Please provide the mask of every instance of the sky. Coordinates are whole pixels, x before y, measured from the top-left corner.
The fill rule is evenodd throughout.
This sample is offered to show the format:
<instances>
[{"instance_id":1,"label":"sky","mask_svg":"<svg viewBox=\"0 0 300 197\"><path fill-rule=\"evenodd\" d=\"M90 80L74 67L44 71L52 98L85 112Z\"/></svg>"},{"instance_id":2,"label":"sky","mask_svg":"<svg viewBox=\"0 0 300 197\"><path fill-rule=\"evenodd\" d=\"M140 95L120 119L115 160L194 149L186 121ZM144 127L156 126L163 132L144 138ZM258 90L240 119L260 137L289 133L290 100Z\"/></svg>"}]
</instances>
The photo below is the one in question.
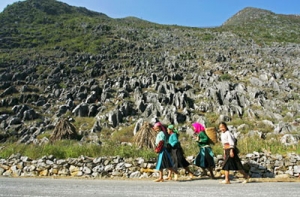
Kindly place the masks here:
<instances>
[{"instance_id":1,"label":"sky","mask_svg":"<svg viewBox=\"0 0 300 197\"><path fill-rule=\"evenodd\" d=\"M277 14L293 14L300 15L300 0L184 0L186 1L180 0L58 0L73 6L84 7L90 10L103 13L112 18L122 18L130 16L136 17L141 19L160 24L175 25L193 27L213 27L222 25L225 21L241 10L247 7L251 7L263 9L271 11ZM8 5L21 0L0 0L0 13Z\"/></svg>"}]
</instances>

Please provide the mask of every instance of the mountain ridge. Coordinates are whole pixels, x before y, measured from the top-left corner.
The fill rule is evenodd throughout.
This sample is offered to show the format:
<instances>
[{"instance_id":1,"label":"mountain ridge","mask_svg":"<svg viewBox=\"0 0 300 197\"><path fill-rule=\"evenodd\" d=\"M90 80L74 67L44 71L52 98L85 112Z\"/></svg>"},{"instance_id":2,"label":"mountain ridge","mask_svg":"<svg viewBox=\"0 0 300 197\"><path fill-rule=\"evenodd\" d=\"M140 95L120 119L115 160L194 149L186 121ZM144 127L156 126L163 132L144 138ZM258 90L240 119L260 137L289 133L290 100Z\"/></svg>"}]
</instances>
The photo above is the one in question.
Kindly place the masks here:
<instances>
[{"instance_id":1,"label":"mountain ridge","mask_svg":"<svg viewBox=\"0 0 300 197\"><path fill-rule=\"evenodd\" d=\"M40 11L50 15L71 14L80 13L85 14L88 16L106 15L100 12L92 11L84 7L80 7L72 6L66 3L60 1L54 0L25 0L27 1L22 1L13 3L13 4L6 7L3 11L3 13L8 12L12 12L16 10L20 11L25 8L27 12L39 10ZM14 13L16 14L20 14L20 12L18 13Z\"/></svg>"},{"instance_id":2,"label":"mountain ridge","mask_svg":"<svg viewBox=\"0 0 300 197\"><path fill-rule=\"evenodd\" d=\"M281 17L286 21L290 23L300 24L300 16L295 15L275 14L274 12L267 10L256 8L251 7L247 7L238 12L230 18L223 24L222 23L223 26L230 25L248 25L252 22L263 21L266 19L271 20L271 22L278 20L279 17ZM291 21L288 20L290 19Z\"/></svg>"},{"instance_id":3,"label":"mountain ridge","mask_svg":"<svg viewBox=\"0 0 300 197\"><path fill-rule=\"evenodd\" d=\"M44 133L49 133L61 118L73 119L77 125L78 133L102 141L100 131L104 130L116 132L123 128L134 127L135 133L144 120L149 121L153 118L159 118L162 122L179 125L181 130L192 121L198 121L208 126L216 125L220 120L229 122L241 131L243 136L247 136L248 132L266 138L266 135L298 133L299 109L299 68L300 42L298 17L283 16L259 9L247 8L229 20L227 24L214 28L196 28L171 25L162 25L135 18L112 19L103 14L91 12L55 1L45 1L30 0L8 6L0 15L0 22L4 24L0 28L0 101L1 116L0 132L6 136L15 135L23 143L31 143L39 141L38 136ZM33 4L37 7L35 11L30 10ZM87 123L81 123L82 118L88 119Z\"/></svg>"},{"instance_id":4,"label":"mountain ridge","mask_svg":"<svg viewBox=\"0 0 300 197\"><path fill-rule=\"evenodd\" d=\"M92 17L100 17L98 16L110 18L108 16L102 13L98 12L91 11L83 7L79 7L71 6L65 3L54 0L28 0L24 1L16 2L11 5L7 6L0 14L5 18L0 21L4 26L10 23L21 22L29 18L31 19L24 22L29 23L39 18L43 18L48 16L69 15L82 15Z\"/></svg>"},{"instance_id":5,"label":"mountain ridge","mask_svg":"<svg viewBox=\"0 0 300 197\"><path fill-rule=\"evenodd\" d=\"M55 0L26 0L27 1L16 2L11 5L9 5L4 9L2 13L11 12L18 9L19 5L21 9L23 9L28 7L30 11L34 10L38 10L42 12L46 13L50 15L73 14L79 13L83 14L87 16L96 16L100 15L105 16L109 18L106 14L100 12L88 10L87 8L81 7L71 6L65 3ZM262 17L273 15L279 15L287 17L291 16L299 19L300 16L291 14L287 15L273 12L272 11L259 8L251 7L246 7L241 10L228 19L220 26L227 25L233 25L235 21L241 20L235 18L242 18L242 20L249 20L258 19ZM152 23L154 22L141 19L137 17L132 16L128 16L123 19L130 18L134 18ZM239 25L241 22L236 22L238 23L234 25ZM13 13L17 15L21 13ZM174 25L173 23L169 25Z\"/></svg>"}]
</instances>

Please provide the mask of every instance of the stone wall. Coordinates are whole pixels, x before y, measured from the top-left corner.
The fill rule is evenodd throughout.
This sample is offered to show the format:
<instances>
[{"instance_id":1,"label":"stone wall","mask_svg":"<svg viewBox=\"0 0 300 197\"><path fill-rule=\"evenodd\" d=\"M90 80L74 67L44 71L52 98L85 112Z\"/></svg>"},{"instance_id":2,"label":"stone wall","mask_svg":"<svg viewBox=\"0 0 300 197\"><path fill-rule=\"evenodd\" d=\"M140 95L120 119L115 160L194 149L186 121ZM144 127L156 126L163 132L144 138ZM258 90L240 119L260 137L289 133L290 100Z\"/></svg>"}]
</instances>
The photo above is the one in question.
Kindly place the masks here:
<instances>
[{"instance_id":1,"label":"stone wall","mask_svg":"<svg viewBox=\"0 0 300 197\"><path fill-rule=\"evenodd\" d=\"M81 156L77 158L58 159L53 156L45 156L39 159L34 160L22 155L16 154L6 159L0 158L0 175L10 177L28 177L51 176L78 177L103 178L115 177L132 178L146 178L157 177L158 173L154 171L156 159L145 160L144 158L124 158L117 156L112 156L92 158L84 156ZM300 173L300 154L290 153L285 156L277 154L270 154L257 152L253 152L243 156L241 156L242 162L252 178L265 178L288 177L299 177ZM216 167L214 172L216 177L222 176L222 172L221 168L223 161L223 155L218 155L215 157ZM191 168L196 174L200 175L204 173L201 169L191 164ZM192 163L193 158L192 156L186 158ZM184 176L184 170L181 170L181 175ZM232 175L237 175L234 171Z\"/></svg>"}]
</instances>

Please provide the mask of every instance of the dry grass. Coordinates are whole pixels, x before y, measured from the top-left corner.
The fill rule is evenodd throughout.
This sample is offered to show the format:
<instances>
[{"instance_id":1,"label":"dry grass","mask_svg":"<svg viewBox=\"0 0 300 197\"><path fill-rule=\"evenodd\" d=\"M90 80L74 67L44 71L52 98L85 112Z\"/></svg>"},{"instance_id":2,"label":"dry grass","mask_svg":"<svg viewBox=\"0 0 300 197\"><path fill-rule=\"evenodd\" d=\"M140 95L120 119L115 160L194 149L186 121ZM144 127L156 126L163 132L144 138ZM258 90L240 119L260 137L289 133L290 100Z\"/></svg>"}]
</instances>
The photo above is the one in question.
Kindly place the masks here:
<instances>
[{"instance_id":1,"label":"dry grass","mask_svg":"<svg viewBox=\"0 0 300 197\"><path fill-rule=\"evenodd\" d=\"M77 139L78 137L78 135L74 126L66 119L61 119L56 126L51 136L50 137L50 141L55 141L65 139Z\"/></svg>"},{"instance_id":2,"label":"dry grass","mask_svg":"<svg viewBox=\"0 0 300 197\"><path fill-rule=\"evenodd\" d=\"M156 134L154 130L153 130L151 126L148 122L144 122L143 126L141 128L134 137L133 141L136 146L142 148L147 148L154 149L155 147L155 142Z\"/></svg>"}]
</instances>

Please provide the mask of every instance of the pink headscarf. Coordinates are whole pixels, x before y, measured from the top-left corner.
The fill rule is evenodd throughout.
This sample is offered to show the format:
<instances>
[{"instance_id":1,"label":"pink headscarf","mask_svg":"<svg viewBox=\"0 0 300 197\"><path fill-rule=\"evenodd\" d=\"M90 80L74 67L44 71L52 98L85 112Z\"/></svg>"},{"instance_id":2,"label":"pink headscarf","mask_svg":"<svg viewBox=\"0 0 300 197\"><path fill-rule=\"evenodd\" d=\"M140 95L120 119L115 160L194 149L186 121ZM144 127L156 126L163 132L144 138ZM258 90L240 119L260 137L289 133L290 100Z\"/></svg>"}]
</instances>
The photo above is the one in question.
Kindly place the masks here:
<instances>
[{"instance_id":1,"label":"pink headscarf","mask_svg":"<svg viewBox=\"0 0 300 197\"><path fill-rule=\"evenodd\" d=\"M205 127L201 124L197 122L196 122L191 125L194 127L194 131L195 133L199 133L203 131L205 131Z\"/></svg>"},{"instance_id":2,"label":"pink headscarf","mask_svg":"<svg viewBox=\"0 0 300 197\"><path fill-rule=\"evenodd\" d=\"M160 123L162 122L156 122L154 125L154 127L159 127L162 131L166 132L166 128Z\"/></svg>"}]
</instances>

